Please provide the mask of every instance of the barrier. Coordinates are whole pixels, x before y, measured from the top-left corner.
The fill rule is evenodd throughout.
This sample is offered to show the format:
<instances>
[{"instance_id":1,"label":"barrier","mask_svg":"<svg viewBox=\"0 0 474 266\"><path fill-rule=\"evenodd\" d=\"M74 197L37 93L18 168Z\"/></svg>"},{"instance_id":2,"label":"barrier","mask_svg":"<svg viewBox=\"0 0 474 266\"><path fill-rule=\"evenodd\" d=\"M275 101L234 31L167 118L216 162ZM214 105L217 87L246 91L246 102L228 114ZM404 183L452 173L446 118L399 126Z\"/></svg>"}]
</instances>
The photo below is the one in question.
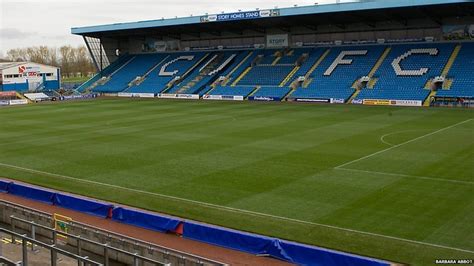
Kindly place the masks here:
<instances>
[{"instance_id":1,"label":"barrier","mask_svg":"<svg viewBox=\"0 0 474 266\"><path fill-rule=\"evenodd\" d=\"M364 257L310 246L263 236L214 226L186 221L184 225L183 237L203 242L210 244L258 255L266 255L300 265L351 265L374 266L386 266L391 265L384 261Z\"/></svg>"},{"instance_id":2,"label":"barrier","mask_svg":"<svg viewBox=\"0 0 474 266\"><path fill-rule=\"evenodd\" d=\"M121 92L116 95L119 97L126 97L130 98L134 97L139 98L154 98L155 96L155 94L153 93L129 93Z\"/></svg>"},{"instance_id":3,"label":"barrier","mask_svg":"<svg viewBox=\"0 0 474 266\"><path fill-rule=\"evenodd\" d=\"M370 266L388 266L390 263L383 261L337 251L314 247L310 246L287 241L281 241L280 245L283 250L285 255L292 259L290 262L306 265L347 265Z\"/></svg>"},{"instance_id":4,"label":"barrier","mask_svg":"<svg viewBox=\"0 0 474 266\"><path fill-rule=\"evenodd\" d=\"M4 100L0 100L0 106L8 106L10 104L9 101Z\"/></svg>"},{"instance_id":5,"label":"barrier","mask_svg":"<svg viewBox=\"0 0 474 266\"><path fill-rule=\"evenodd\" d=\"M29 186L18 184L11 182L0 181L0 191L8 192L10 194L50 204L65 208L105 218L109 217L109 213L113 206L114 205L99 202L82 198L54 192Z\"/></svg>"},{"instance_id":6,"label":"barrier","mask_svg":"<svg viewBox=\"0 0 474 266\"><path fill-rule=\"evenodd\" d=\"M132 93L125 93L121 92L116 95L119 97L132 97Z\"/></svg>"},{"instance_id":7,"label":"barrier","mask_svg":"<svg viewBox=\"0 0 474 266\"><path fill-rule=\"evenodd\" d=\"M158 98L171 99L198 99L200 98L199 94L161 94L157 96Z\"/></svg>"},{"instance_id":8,"label":"barrier","mask_svg":"<svg viewBox=\"0 0 474 266\"><path fill-rule=\"evenodd\" d=\"M199 94L177 94L177 98L182 99L199 99Z\"/></svg>"},{"instance_id":9,"label":"barrier","mask_svg":"<svg viewBox=\"0 0 474 266\"><path fill-rule=\"evenodd\" d=\"M63 194L55 193L53 196L53 204L57 206L77 211L100 217L106 218L110 218L109 215L111 209L113 209L113 205L109 204L102 203L100 202Z\"/></svg>"},{"instance_id":10,"label":"barrier","mask_svg":"<svg viewBox=\"0 0 474 266\"><path fill-rule=\"evenodd\" d=\"M155 94L153 93L134 93L133 92L132 97L147 98L155 98Z\"/></svg>"},{"instance_id":11,"label":"barrier","mask_svg":"<svg viewBox=\"0 0 474 266\"><path fill-rule=\"evenodd\" d=\"M91 99L99 97L98 96L98 94L86 94L84 95L76 95L64 96L60 96L59 99L60 101L73 100Z\"/></svg>"},{"instance_id":12,"label":"barrier","mask_svg":"<svg viewBox=\"0 0 474 266\"><path fill-rule=\"evenodd\" d=\"M11 194L34 200L43 202L48 204L52 204L53 202L54 193L50 191L35 188L14 183L11 183L9 187L8 188L8 192Z\"/></svg>"},{"instance_id":13,"label":"barrier","mask_svg":"<svg viewBox=\"0 0 474 266\"><path fill-rule=\"evenodd\" d=\"M363 104L363 100L361 99L354 99L352 102L352 104L361 105Z\"/></svg>"},{"instance_id":14,"label":"barrier","mask_svg":"<svg viewBox=\"0 0 474 266\"><path fill-rule=\"evenodd\" d=\"M325 103L330 103L330 99L319 99L303 98L295 98L294 100L298 102L308 102Z\"/></svg>"},{"instance_id":15,"label":"barrier","mask_svg":"<svg viewBox=\"0 0 474 266\"><path fill-rule=\"evenodd\" d=\"M9 187L11 183L12 182L1 181L0 179L0 192L7 192L9 191Z\"/></svg>"},{"instance_id":16,"label":"barrier","mask_svg":"<svg viewBox=\"0 0 474 266\"><path fill-rule=\"evenodd\" d=\"M254 101L280 101L283 99L279 97L273 97L257 96L251 96L247 98L249 99L247 100Z\"/></svg>"},{"instance_id":17,"label":"barrier","mask_svg":"<svg viewBox=\"0 0 474 266\"><path fill-rule=\"evenodd\" d=\"M266 237L260 237L256 235L218 227L186 221L184 222L183 237L207 243L250 253L257 255L261 255L268 254L267 250L273 243L274 239Z\"/></svg>"},{"instance_id":18,"label":"barrier","mask_svg":"<svg viewBox=\"0 0 474 266\"><path fill-rule=\"evenodd\" d=\"M127 224L161 232L172 232L176 230L181 222L180 220L170 217L161 216L156 214L147 213L136 210L132 210L119 207L112 210L112 220Z\"/></svg>"},{"instance_id":19,"label":"barrier","mask_svg":"<svg viewBox=\"0 0 474 266\"><path fill-rule=\"evenodd\" d=\"M0 181L0 191L30 199L35 200L85 213L111 219L115 221L160 232L182 232L183 237L210 244L258 255L269 256L300 265L350 265L373 266L386 266L391 265L384 261L346 253L297 243L245 232L189 221L183 221L178 218L119 207L115 209L113 205L71 195L41 189L8 181Z\"/></svg>"},{"instance_id":20,"label":"barrier","mask_svg":"<svg viewBox=\"0 0 474 266\"><path fill-rule=\"evenodd\" d=\"M413 106L411 107L418 106L422 106L422 101L412 100L391 100L390 103L391 105L396 106Z\"/></svg>"},{"instance_id":21,"label":"barrier","mask_svg":"<svg viewBox=\"0 0 474 266\"><path fill-rule=\"evenodd\" d=\"M331 104L343 104L345 103L345 99L337 98L331 98L330 101Z\"/></svg>"},{"instance_id":22,"label":"barrier","mask_svg":"<svg viewBox=\"0 0 474 266\"><path fill-rule=\"evenodd\" d=\"M9 101L9 105L24 105L28 104L28 100L24 99L19 99L21 100L11 100Z\"/></svg>"},{"instance_id":23,"label":"barrier","mask_svg":"<svg viewBox=\"0 0 474 266\"><path fill-rule=\"evenodd\" d=\"M390 100L379 100L375 99L377 100L369 99L364 99L363 102L364 105L382 105L386 106L390 105Z\"/></svg>"},{"instance_id":24,"label":"barrier","mask_svg":"<svg viewBox=\"0 0 474 266\"><path fill-rule=\"evenodd\" d=\"M243 96L239 96L223 95L205 95L204 94L203 99L212 100L226 100L243 101L244 99L244 97Z\"/></svg>"},{"instance_id":25,"label":"barrier","mask_svg":"<svg viewBox=\"0 0 474 266\"><path fill-rule=\"evenodd\" d=\"M422 106L422 101L412 100L393 100L373 99L364 99L363 102L364 105L375 105L394 106Z\"/></svg>"},{"instance_id":26,"label":"barrier","mask_svg":"<svg viewBox=\"0 0 474 266\"><path fill-rule=\"evenodd\" d=\"M173 99L177 98L177 95L175 94L167 94L161 93L163 94L160 94L156 97L160 98L169 99Z\"/></svg>"},{"instance_id":27,"label":"barrier","mask_svg":"<svg viewBox=\"0 0 474 266\"><path fill-rule=\"evenodd\" d=\"M205 95L204 94L203 99L212 100L222 100L222 96L220 95Z\"/></svg>"},{"instance_id":28,"label":"barrier","mask_svg":"<svg viewBox=\"0 0 474 266\"><path fill-rule=\"evenodd\" d=\"M0 91L0 97L16 97L16 92L14 91Z\"/></svg>"}]
</instances>

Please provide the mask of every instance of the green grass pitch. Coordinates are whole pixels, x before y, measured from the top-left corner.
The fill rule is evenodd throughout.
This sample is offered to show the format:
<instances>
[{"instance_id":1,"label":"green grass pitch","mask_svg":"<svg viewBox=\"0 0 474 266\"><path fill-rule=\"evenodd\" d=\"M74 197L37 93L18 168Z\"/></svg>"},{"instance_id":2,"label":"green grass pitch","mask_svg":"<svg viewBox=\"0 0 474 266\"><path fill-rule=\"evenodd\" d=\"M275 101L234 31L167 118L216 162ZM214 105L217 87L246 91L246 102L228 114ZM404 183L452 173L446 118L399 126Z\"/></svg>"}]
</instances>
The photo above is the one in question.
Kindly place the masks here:
<instances>
[{"instance_id":1,"label":"green grass pitch","mask_svg":"<svg viewBox=\"0 0 474 266\"><path fill-rule=\"evenodd\" d=\"M435 259L474 259L474 114L473 110L316 105L299 104L235 102L106 99L102 100L53 104L46 104L0 109L0 176L16 179L39 185L215 224L398 262L420 265L433 264Z\"/></svg>"}]
</instances>

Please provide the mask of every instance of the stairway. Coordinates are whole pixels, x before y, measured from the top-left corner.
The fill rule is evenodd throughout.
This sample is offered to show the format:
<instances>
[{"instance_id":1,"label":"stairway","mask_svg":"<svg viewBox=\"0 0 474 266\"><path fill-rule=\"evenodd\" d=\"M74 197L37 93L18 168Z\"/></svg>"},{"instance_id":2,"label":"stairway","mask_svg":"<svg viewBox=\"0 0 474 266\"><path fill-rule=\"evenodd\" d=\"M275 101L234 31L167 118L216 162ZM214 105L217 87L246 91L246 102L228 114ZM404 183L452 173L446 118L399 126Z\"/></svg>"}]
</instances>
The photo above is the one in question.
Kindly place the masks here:
<instances>
[{"instance_id":1,"label":"stairway","mask_svg":"<svg viewBox=\"0 0 474 266\"><path fill-rule=\"evenodd\" d=\"M301 67L299 66L295 66L294 68L280 84L279 87L283 87L291 80L294 75Z\"/></svg>"},{"instance_id":2,"label":"stairway","mask_svg":"<svg viewBox=\"0 0 474 266\"><path fill-rule=\"evenodd\" d=\"M207 53L195 64L182 75L178 81L174 81L173 83L173 80L168 83L165 90L163 90L163 93L169 93L170 90L177 84L179 84L185 80L188 76L189 75L207 58L210 56L210 53Z\"/></svg>"},{"instance_id":3,"label":"stairway","mask_svg":"<svg viewBox=\"0 0 474 266\"><path fill-rule=\"evenodd\" d=\"M353 94L351 96L347 102L347 104L353 103L351 102L360 94L361 90L355 90Z\"/></svg>"},{"instance_id":4,"label":"stairway","mask_svg":"<svg viewBox=\"0 0 474 266\"><path fill-rule=\"evenodd\" d=\"M247 69L233 82L231 86L233 87L237 85L240 80L242 79L251 71L252 67L247 67Z\"/></svg>"},{"instance_id":5,"label":"stairway","mask_svg":"<svg viewBox=\"0 0 474 266\"><path fill-rule=\"evenodd\" d=\"M441 74L441 76L446 78L448 75L454 63L457 58L462 47L462 44L457 44L450 57ZM432 90L429 95L425 100L423 104L423 106L428 107L430 106L432 97L436 96L437 91L436 90ZM446 85L448 86L443 86L443 90L446 87L448 89L451 87L453 80L450 79L448 84ZM427 82L430 83L429 89L431 89L431 80Z\"/></svg>"},{"instance_id":6,"label":"stairway","mask_svg":"<svg viewBox=\"0 0 474 266\"><path fill-rule=\"evenodd\" d=\"M324 53L315 63L311 68L306 74L305 77L306 80L304 84L303 83L303 88L306 88L311 84L312 80L313 79L309 79L310 76L317 68L329 54L331 50L332 49L327 49Z\"/></svg>"},{"instance_id":7,"label":"stairway","mask_svg":"<svg viewBox=\"0 0 474 266\"><path fill-rule=\"evenodd\" d=\"M255 52L251 51L230 73L226 76L226 80L222 83L222 86L226 86L230 80L231 76L249 59L253 54Z\"/></svg>"},{"instance_id":8,"label":"stairway","mask_svg":"<svg viewBox=\"0 0 474 266\"><path fill-rule=\"evenodd\" d=\"M277 51L274 56L276 57L274 61L273 61L271 65L274 66L278 64L278 63L284 55L283 52L279 51Z\"/></svg>"},{"instance_id":9,"label":"stairway","mask_svg":"<svg viewBox=\"0 0 474 266\"><path fill-rule=\"evenodd\" d=\"M453 52L450 57L441 75L441 76L446 77L448 76L449 72L458 56L460 51L462 47L460 44L458 44L453 51Z\"/></svg>"},{"instance_id":10,"label":"stairway","mask_svg":"<svg viewBox=\"0 0 474 266\"><path fill-rule=\"evenodd\" d=\"M29 101L27 102L30 103L31 103L31 100L30 100L23 95L17 92L15 92L17 97L21 99Z\"/></svg>"},{"instance_id":11,"label":"stairway","mask_svg":"<svg viewBox=\"0 0 474 266\"><path fill-rule=\"evenodd\" d=\"M389 47L385 49L385 50L374 66L370 72L369 71L368 77L372 78L383 63L390 52L392 48Z\"/></svg>"},{"instance_id":12,"label":"stairway","mask_svg":"<svg viewBox=\"0 0 474 266\"><path fill-rule=\"evenodd\" d=\"M260 86L256 86L252 92L247 96L247 98L252 96L262 87Z\"/></svg>"},{"instance_id":13,"label":"stairway","mask_svg":"<svg viewBox=\"0 0 474 266\"><path fill-rule=\"evenodd\" d=\"M368 82L366 87L370 89L373 89L378 79L374 79L373 77L378 70L381 66L390 52L392 48L388 47L384 51L371 70L367 76L370 78L370 81ZM351 96L347 102L347 104L351 104L354 99L360 94L361 90L357 87L358 81L359 80L355 81L352 87L356 90L354 92Z\"/></svg>"},{"instance_id":14,"label":"stairway","mask_svg":"<svg viewBox=\"0 0 474 266\"><path fill-rule=\"evenodd\" d=\"M182 85L176 93L179 94L184 93L195 85L202 80L212 72L221 61L223 59L224 55L224 54L220 53L222 54L217 55L213 58L211 62L210 62L202 68L197 76L193 79L183 86Z\"/></svg>"}]
</instances>

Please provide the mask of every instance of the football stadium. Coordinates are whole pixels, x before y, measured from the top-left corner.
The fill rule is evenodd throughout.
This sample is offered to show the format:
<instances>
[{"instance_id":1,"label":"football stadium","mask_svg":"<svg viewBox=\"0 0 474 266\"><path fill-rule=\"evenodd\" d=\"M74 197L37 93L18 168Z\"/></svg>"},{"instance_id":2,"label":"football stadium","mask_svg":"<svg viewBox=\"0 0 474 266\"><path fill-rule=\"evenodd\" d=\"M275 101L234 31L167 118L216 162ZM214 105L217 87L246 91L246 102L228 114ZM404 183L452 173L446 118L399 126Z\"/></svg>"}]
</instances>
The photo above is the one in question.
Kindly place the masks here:
<instances>
[{"instance_id":1,"label":"football stadium","mask_svg":"<svg viewBox=\"0 0 474 266\"><path fill-rule=\"evenodd\" d=\"M401 265L474 264L474 0L365 0L283 8L263 9L71 28L71 34L82 37L97 72L89 80L71 88L62 84L60 68L29 62L0 62L0 265Z\"/></svg>"}]
</instances>

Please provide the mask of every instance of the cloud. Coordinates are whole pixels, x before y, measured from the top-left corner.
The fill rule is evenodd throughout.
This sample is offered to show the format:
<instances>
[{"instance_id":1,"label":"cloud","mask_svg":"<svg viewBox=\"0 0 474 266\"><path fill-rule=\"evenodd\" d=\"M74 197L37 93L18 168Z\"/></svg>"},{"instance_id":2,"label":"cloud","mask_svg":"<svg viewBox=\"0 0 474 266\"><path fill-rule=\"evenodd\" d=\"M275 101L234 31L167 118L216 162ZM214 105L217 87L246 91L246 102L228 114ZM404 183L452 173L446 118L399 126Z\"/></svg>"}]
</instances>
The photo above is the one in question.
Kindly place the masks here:
<instances>
[{"instance_id":1,"label":"cloud","mask_svg":"<svg viewBox=\"0 0 474 266\"><path fill-rule=\"evenodd\" d=\"M33 35L36 35L36 33L23 31L19 29L13 28L2 28L4 29L0 29L0 39L7 39L20 40L29 38Z\"/></svg>"},{"instance_id":2,"label":"cloud","mask_svg":"<svg viewBox=\"0 0 474 266\"><path fill-rule=\"evenodd\" d=\"M262 9L267 8L291 6L295 4L301 5L313 5L315 0L265 0L257 1L251 0L227 1L203 0L198 1L186 0L105 0L40 0L0 0L0 50L6 51L13 48L42 45L53 46L70 45L77 45L83 42L81 37L70 35L70 28L85 26L158 19L162 17L168 18L177 16L186 17L190 15L201 15L206 13L235 12L239 10L253 10L258 7ZM318 0L319 3L335 2L337 0Z\"/></svg>"}]
</instances>

